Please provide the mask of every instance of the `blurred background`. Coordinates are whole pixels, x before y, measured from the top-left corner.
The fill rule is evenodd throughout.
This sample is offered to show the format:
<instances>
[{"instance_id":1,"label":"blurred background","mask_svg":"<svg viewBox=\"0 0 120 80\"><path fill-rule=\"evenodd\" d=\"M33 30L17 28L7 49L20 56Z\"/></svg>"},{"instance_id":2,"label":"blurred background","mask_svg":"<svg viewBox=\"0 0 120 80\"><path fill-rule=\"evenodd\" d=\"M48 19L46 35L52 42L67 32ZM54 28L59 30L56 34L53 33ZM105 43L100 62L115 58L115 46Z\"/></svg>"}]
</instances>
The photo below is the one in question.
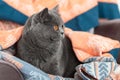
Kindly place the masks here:
<instances>
[{"instance_id":1,"label":"blurred background","mask_svg":"<svg viewBox=\"0 0 120 80\"><path fill-rule=\"evenodd\" d=\"M118 0L119 4L118 2L119 8L119 12L120 10L120 0Z\"/></svg>"}]
</instances>

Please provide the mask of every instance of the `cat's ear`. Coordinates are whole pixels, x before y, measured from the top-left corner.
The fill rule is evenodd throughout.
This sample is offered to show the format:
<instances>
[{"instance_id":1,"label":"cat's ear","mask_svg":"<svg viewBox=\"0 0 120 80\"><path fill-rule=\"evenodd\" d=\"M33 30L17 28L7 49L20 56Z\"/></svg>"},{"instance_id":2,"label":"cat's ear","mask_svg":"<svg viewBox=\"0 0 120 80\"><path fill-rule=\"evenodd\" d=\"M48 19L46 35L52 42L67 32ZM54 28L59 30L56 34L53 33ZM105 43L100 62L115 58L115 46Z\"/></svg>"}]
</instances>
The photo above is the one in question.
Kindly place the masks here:
<instances>
[{"instance_id":1,"label":"cat's ear","mask_svg":"<svg viewBox=\"0 0 120 80\"><path fill-rule=\"evenodd\" d=\"M56 5L53 9L54 11L59 12L59 5Z\"/></svg>"},{"instance_id":2,"label":"cat's ear","mask_svg":"<svg viewBox=\"0 0 120 80\"><path fill-rule=\"evenodd\" d=\"M43 9L40 13L40 17L44 17L49 15L48 10L48 8Z\"/></svg>"},{"instance_id":3,"label":"cat's ear","mask_svg":"<svg viewBox=\"0 0 120 80\"><path fill-rule=\"evenodd\" d=\"M45 19L49 14L48 12L48 8L43 9L40 13L39 16L41 19Z\"/></svg>"},{"instance_id":4,"label":"cat's ear","mask_svg":"<svg viewBox=\"0 0 120 80\"><path fill-rule=\"evenodd\" d=\"M48 8L46 8L42 10L38 15L40 19L42 22L42 23L50 20L50 16L48 12Z\"/></svg>"}]
</instances>

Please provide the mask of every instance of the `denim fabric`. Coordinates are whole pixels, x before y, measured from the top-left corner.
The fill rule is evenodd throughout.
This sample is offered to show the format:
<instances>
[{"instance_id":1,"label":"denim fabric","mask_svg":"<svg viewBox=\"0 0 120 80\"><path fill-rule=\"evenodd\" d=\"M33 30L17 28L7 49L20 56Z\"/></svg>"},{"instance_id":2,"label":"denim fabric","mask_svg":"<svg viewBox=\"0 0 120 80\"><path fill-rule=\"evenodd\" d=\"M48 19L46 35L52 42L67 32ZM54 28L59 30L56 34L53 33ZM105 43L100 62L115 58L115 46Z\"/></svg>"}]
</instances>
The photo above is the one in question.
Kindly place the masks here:
<instances>
[{"instance_id":1,"label":"denim fabric","mask_svg":"<svg viewBox=\"0 0 120 80\"><path fill-rule=\"evenodd\" d=\"M110 76L111 72L114 72L114 69L115 71L118 66L118 64L117 64L115 59L114 58L106 57L93 57L91 58L90 58L84 61L85 63L80 65L76 67L77 72L76 72L78 76L79 74L80 78L81 76L83 80L104 80L109 77L107 76ZM82 68L85 70L86 74L82 72ZM108 80L112 80L114 79L110 79ZM93 77L90 77L91 76Z\"/></svg>"},{"instance_id":2,"label":"denim fabric","mask_svg":"<svg viewBox=\"0 0 120 80\"><path fill-rule=\"evenodd\" d=\"M88 59L84 61L84 64L81 64L76 67L76 71L75 76L74 78L65 78L60 76L56 76L54 75L48 74L37 68L26 62L22 60L20 60L20 59L5 52L1 51L0 52L0 57L1 55L0 59L11 63L12 64L16 65L16 67L20 70L22 74L25 79L26 80L82 80L80 79L85 80L102 80L110 78L108 79L111 80L113 79L109 76L111 76L111 72L116 73L114 72L119 72L120 74L119 68L120 70L120 66L117 64L115 59L114 58L106 57L93 57ZM82 71L82 67L85 71L86 73L85 75ZM88 75L92 76L92 77L91 79Z\"/></svg>"}]
</instances>

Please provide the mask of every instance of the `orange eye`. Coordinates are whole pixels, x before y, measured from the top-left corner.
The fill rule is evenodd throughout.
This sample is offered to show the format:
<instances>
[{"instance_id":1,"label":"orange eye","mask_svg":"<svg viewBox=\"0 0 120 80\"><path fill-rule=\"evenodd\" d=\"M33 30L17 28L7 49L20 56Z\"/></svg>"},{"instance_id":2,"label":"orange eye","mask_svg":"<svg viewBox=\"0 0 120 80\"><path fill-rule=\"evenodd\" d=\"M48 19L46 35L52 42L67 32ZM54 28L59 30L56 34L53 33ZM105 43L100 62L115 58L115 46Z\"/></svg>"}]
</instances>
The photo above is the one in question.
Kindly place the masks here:
<instances>
[{"instance_id":1,"label":"orange eye","mask_svg":"<svg viewBox=\"0 0 120 80\"><path fill-rule=\"evenodd\" d=\"M59 28L58 26L54 26L54 30L56 31L60 29Z\"/></svg>"}]
</instances>

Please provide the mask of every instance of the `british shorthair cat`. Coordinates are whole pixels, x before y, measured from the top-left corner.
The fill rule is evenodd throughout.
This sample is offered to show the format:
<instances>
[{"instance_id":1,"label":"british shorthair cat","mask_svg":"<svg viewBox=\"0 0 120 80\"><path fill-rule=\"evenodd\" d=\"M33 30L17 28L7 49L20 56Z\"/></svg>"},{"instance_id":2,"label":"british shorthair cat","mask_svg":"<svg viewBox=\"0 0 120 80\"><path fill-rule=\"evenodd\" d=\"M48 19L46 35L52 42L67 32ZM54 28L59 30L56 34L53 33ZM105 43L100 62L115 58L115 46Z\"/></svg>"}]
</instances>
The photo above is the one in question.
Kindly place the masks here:
<instances>
[{"instance_id":1,"label":"british shorthair cat","mask_svg":"<svg viewBox=\"0 0 120 80\"><path fill-rule=\"evenodd\" d=\"M43 9L41 12L34 14L28 19L26 23L23 31L22 36L18 43L17 48L17 56L22 59L41 69L42 70L47 73L61 76L66 77L73 77L75 72L75 68L78 64L82 63L78 61L73 50L72 49L71 43L69 39L65 36L64 31L64 24L59 14L58 13L58 9L56 6L54 9L50 10L48 10L48 8Z\"/></svg>"}]
</instances>

